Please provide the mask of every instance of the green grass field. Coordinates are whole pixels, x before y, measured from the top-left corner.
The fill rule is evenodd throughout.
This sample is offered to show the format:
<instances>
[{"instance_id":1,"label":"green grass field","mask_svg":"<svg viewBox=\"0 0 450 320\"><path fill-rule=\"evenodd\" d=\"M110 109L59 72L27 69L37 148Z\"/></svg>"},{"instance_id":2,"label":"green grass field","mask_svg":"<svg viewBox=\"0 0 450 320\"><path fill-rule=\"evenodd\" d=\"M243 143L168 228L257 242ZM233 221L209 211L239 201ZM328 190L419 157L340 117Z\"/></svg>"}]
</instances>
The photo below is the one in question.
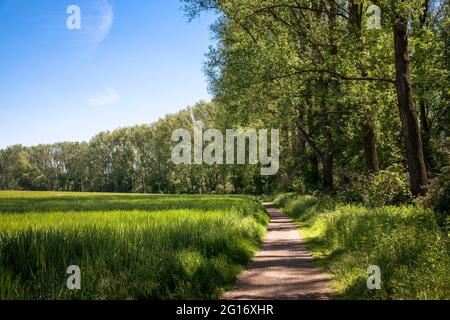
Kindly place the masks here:
<instances>
[{"instance_id":1,"label":"green grass field","mask_svg":"<svg viewBox=\"0 0 450 320\"><path fill-rule=\"evenodd\" d=\"M18 192L0 192L0 299L217 299L223 291L231 287L236 277L260 245L268 218L261 206L251 198L240 196L184 196L105 194ZM81 291L68 291L66 268L74 264L81 268Z\"/></svg>"},{"instance_id":2,"label":"green grass field","mask_svg":"<svg viewBox=\"0 0 450 320\"><path fill-rule=\"evenodd\" d=\"M334 284L338 299L383 299L392 300L415 299L431 300L450 299L450 239L445 230L441 230L436 222L435 214L430 210L417 206L407 206L371 208L358 205L340 204L330 197L301 196L293 194L280 195L274 203L285 210L298 224L310 250L316 259L316 264L334 275ZM380 290L367 290L367 270L370 265L380 266L382 286Z\"/></svg>"}]
</instances>

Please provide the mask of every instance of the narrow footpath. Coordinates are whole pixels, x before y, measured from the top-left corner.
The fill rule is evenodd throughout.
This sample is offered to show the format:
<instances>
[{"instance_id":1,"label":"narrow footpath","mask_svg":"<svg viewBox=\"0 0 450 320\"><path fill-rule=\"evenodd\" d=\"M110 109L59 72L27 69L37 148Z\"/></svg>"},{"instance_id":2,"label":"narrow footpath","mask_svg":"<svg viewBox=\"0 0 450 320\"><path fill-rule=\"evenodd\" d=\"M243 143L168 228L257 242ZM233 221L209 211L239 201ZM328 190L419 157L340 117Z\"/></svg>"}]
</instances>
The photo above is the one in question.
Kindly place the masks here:
<instances>
[{"instance_id":1,"label":"narrow footpath","mask_svg":"<svg viewBox=\"0 0 450 320\"><path fill-rule=\"evenodd\" d=\"M266 203L264 206L270 215L271 221L262 248L255 256L246 270L241 273L236 284L236 288L224 294L222 299L231 300L248 299L263 300L267 299L280 300L296 300L329 299L333 292L329 284L331 277L313 265L313 259L304 242L294 222L286 214Z\"/></svg>"}]
</instances>

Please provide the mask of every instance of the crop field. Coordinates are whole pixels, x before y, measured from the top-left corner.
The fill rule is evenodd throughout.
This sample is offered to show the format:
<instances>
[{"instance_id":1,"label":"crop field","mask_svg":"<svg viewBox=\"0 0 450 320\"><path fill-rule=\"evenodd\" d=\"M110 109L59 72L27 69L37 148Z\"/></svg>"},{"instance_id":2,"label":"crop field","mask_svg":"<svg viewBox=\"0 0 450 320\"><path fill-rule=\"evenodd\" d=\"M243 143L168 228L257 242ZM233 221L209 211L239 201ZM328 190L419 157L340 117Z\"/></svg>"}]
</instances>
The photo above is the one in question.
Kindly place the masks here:
<instances>
[{"instance_id":1,"label":"crop field","mask_svg":"<svg viewBox=\"0 0 450 320\"><path fill-rule=\"evenodd\" d=\"M232 286L237 275L244 267L260 245L268 218L262 207L252 198L241 196L171 196L161 195L17 192L0 192L0 299L215 299ZM66 283L69 276L66 271L70 265L79 266L81 271L81 290L69 290Z\"/></svg>"}]
</instances>

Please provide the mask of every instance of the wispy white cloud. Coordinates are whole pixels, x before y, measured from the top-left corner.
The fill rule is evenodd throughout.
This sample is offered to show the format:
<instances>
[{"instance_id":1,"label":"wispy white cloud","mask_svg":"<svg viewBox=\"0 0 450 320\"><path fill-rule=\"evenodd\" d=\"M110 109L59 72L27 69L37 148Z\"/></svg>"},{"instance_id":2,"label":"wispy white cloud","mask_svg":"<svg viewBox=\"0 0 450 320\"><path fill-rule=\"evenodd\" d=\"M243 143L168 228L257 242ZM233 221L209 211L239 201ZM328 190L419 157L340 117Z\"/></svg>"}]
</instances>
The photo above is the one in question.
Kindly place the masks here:
<instances>
[{"instance_id":1,"label":"wispy white cloud","mask_svg":"<svg viewBox=\"0 0 450 320\"><path fill-rule=\"evenodd\" d=\"M99 24L92 30L92 34L93 40L97 43L102 42L107 36L113 24L114 16L114 12L112 7L108 0L101 0L100 7L100 17Z\"/></svg>"},{"instance_id":2,"label":"wispy white cloud","mask_svg":"<svg viewBox=\"0 0 450 320\"><path fill-rule=\"evenodd\" d=\"M82 7L81 9L82 25L82 33L85 37L83 40L86 42L81 44L96 45L100 43L105 40L109 33L112 27L114 20L114 11L112 6L108 0L96 0L91 2L91 6L86 8Z\"/></svg>"},{"instance_id":3,"label":"wispy white cloud","mask_svg":"<svg viewBox=\"0 0 450 320\"><path fill-rule=\"evenodd\" d=\"M109 88L104 91L93 96L87 99L88 103L92 106L97 107L112 105L116 104L120 101L120 97L118 93L115 89L111 88Z\"/></svg>"}]
</instances>

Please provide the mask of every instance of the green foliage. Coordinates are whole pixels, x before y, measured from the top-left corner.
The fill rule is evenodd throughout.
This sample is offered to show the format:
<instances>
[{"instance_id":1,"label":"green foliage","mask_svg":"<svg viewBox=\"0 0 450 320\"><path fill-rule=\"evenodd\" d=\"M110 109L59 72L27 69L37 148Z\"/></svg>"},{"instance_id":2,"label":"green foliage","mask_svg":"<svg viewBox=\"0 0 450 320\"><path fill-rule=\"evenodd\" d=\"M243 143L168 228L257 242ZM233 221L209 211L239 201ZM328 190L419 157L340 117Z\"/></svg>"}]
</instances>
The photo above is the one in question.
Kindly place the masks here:
<instances>
[{"instance_id":1,"label":"green foliage","mask_svg":"<svg viewBox=\"0 0 450 320\"><path fill-rule=\"evenodd\" d=\"M206 71L215 100L227 108L229 121L234 125L251 126L275 126L283 131L281 170L273 191L334 191L332 179L326 177L326 159L332 158L333 171L331 175L339 182L347 171L360 175L399 163L406 163L415 157L419 164L421 176L426 173L418 152L409 150L402 140L414 141L420 149L420 142L412 131L417 132L419 123L415 121L406 125L392 112L397 112L399 93L393 84L400 66L394 52L399 46L393 32L398 27L408 28L409 52L411 59L412 90L422 129L424 151L428 169L438 173L442 165L440 145L448 138L449 67L447 57L449 4L444 1L376 1L381 8L381 29L365 28L369 18L365 11L374 3L368 0L346 1L344 10L334 1L313 2L304 0L273 0L265 1L231 0L217 1L184 0L187 14L193 18L210 9L220 16L213 29L218 43L210 50ZM369 185L376 189L384 180L393 183L382 191L380 200L364 199L374 205L407 202L410 196L401 190L403 177L374 177ZM416 173L410 164L404 167L413 178ZM357 192L351 201L363 201ZM412 103L407 109L415 108ZM417 179L411 179L413 186Z\"/></svg>"},{"instance_id":2,"label":"green foliage","mask_svg":"<svg viewBox=\"0 0 450 320\"><path fill-rule=\"evenodd\" d=\"M0 195L0 298L5 299L203 299L218 298L224 290L232 286L237 275L259 246L268 217L260 205L246 197L155 196L131 195L36 193L7 192ZM69 265L79 265L82 273L82 291L72 292L65 287L67 276L65 272Z\"/></svg>"},{"instance_id":3,"label":"green foliage","mask_svg":"<svg viewBox=\"0 0 450 320\"><path fill-rule=\"evenodd\" d=\"M338 198L282 194L274 200L303 225L314 241L316 253L326 252L325 263L335 275L344 297L396 299L417 298L421 299L448 298L448 238L439 232L430 209L401 206L413 202L405 173L407 158L419 155L405 147L403 140L406 126L396 115L398 93L393 85L396 72L393 31L401 24L408 27L411 82L420 124L426 162L431 175L441 175L433 181L428 196L419 201L440 213L437 221L443 225L448 217L450 182L448 165L450 116L449 67L449 1L430 1L425 13L423 0L377 0L382 10L382 28L376 31L365 28L370 0L348 1L344 11L335 1L283 0L183 0L189 17L194 18L205 10L212 10L220 16L213 28L216 44L211 48L205 68L214 100L210 103L202 102L151 124L99 133L87 143L61 143L31 147L12 146L0 151L0 190L32 190L198 194L273 194L281 192L337 192ZM232 281L258 244L267 218L257 204L244 197L83 194L0 193L0 297L63 298L216 298ZM180 128L192 130L192 118L203 121L208 128L278 128L281 132L280 173L273 177L260 177L257 166L238 166L174 165L171 160L171 132ZM63 268L70 263L81 264L87 288L81 294L70 296L63 288ZM368 292L365 286L366 269L369 264L380 264L383 274L383 291ZM417 130L405 137L416 139Z\"/></svg>"},{"instance_id":4,"label":"green foliage","mask_svg":"<svg viewBox=\"0 0 450 320\"><path fill-rule=\"evenodd\" d=\"M297 196L295 193L284 193L286 194L281 194L275 198L273 202L275 206L280 207L285 207L291 200Z\"/></svg>"},{"instance_id":5,"label":"green foliage","mask_svg":"<svg viewBox=\"0 0 450 320\"><path fill-rule=\"evenodd\" d=\"M390 205L412 204L413 198L408 185L406 174L401 166L393 166L385 170L382 170L367 176L354 175L346 185L342 186L343 190L341 190L340 194L343 198L345 202L356 203L362 203L370 207L378 207Z\"/></svg>"},{"instance_id":6,"label":"green foliage","mask_svg":"<svg viewBox=\"0 0 450 320\"><path fill-rule=\"evenodd\" d=\"M416 126L415 121L404 126L397 114L398 93L395 87L396 65L393 27L403 20L407 22L413 98L419 119L426 164L431 176L438 174L448 165L450 116L449 67L448 60L450 7L448 1L430 1L428 7L423 0L378 1L382 14L381 30L366 29L368 7L374 3L368 0L347 1L345 10L331 0L317 2L306 0L183 0L188 17L195 18L204 11L213 10L218 18L212 28L216 41L209 53L205 68L213 98L211 103L202 102L151 124L99 133L87 143L61 143L31 147L12 146L0 151L0 190L34 190L189 194L220 193L274 194L282 192L340 192L349 201L366 203L372 206L408 202L410 197L406 190L402 172L414 167L404 165L408 159L418 157L418 153L405 150L404 135L420 144L416 134L407 134L405 127ZM171 161L171 133L178 128L192 129L192 118L203 121L207 128L227 129L234 128L278 128L281 134L281 154L279 175L260 178L257 166L230 165L226 166L187 165L175 166ZM361 177L379 168L389 168L367 179ZM393 170L389 167L400 162L404 167Z\"/></svg>"},{"instance_id":7,"label":"green foliage","mask_svg":"<svg viewBox=\"0 0 450 320\"><path fill-rule=\"evenodd\" d=\"M444 167L441 175L432 181L429 192L427 196L419 200L419 204L420 203L435 210L438 214L439 223L444 226L446 223L449 228L450 226L450 167Z\"/></svg>"},{"instance_id":8,"label":"green foliage","mask_svg":"<svg viewBox=\"0 0 450 320\"><path fill-rule=\"evenodd\" d=\"M450 240L447 234L442 233L436 222L434 213L426 208L410 206L370 208L361 206L337 204L329 198L319 198L308 196L298 196L286 205L285 210L298 221L319 264L331 272L335 278L335 285L339 293L338 297L345 299L450 299L450 293ZM366 284L368 276L366 270L371 264L381 267L382 279L382 290L368 290Z\"/></svg>"}]
</instances>

